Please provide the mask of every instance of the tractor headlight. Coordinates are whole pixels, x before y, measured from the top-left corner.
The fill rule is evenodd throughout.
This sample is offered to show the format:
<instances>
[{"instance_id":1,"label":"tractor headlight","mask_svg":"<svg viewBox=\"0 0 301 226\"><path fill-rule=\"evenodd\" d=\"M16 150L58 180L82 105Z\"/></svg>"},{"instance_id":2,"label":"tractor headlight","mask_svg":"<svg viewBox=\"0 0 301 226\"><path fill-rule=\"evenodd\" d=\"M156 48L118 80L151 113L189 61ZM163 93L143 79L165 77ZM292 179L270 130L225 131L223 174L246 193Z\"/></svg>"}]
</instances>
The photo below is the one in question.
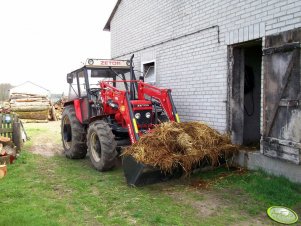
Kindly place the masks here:
<instances>
[{"instance_id":1,"label":"tractor headlight","mask_svg":"<svg viewBox=\"0 0 301 226\"><path fill-rule=\"evenodd\" d=\"M93 59L89 59L88 62L89 65L93 65L94 64L94 60Z\"/></svg>"},{"instance_id":2,"label":"tractor headlight","mask_svg":"<svg viewBox=\"0 0 301 226\"><path fill-rule=\"evenodd\" d=\"M145 115L146 118L150 118L151 117L151 113L149 112L148 111Z\"/></svg>"},{"instance_id":3,"label":"tractor headlight","mask_svg":"<svg viewBox=\"0 0 301 226\"><path fill-rule=\"evenodd\" d=\"M136 119L140 119L141 115L140 113L136 113L135 116Z\"/></svg>"}]
</instances>

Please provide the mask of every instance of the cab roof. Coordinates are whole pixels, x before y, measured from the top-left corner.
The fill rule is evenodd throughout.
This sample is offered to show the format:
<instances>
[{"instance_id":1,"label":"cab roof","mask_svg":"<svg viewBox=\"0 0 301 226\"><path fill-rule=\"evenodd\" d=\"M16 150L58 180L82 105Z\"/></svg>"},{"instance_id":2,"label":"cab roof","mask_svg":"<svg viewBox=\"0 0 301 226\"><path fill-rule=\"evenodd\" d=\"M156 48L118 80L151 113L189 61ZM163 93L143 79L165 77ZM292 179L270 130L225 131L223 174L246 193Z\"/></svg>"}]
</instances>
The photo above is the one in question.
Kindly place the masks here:
<instances>
[{"instance_id":1,"label":"cab roof","mask_svg":"<svg viewBox=\"0 0 301 226\"><path fill-rule=\"evenodd\" d=\"M115 71L119 71L126 72L130 70L130 61L126 60L120 60L102 59L94 59L91 58L87 59L83 67L79 68L78 69L71 72L72 73L78 72L83 70L86 69L112 69Z\"/></svg>"},{"instance_id":2,"label":"cab roof","mask_svg":"<svg viewBox=\"0 0 301 226\"><path fill-rule=\"evenodd\" d=\"M130 61L126 60L120 60L102 59L87 59L85 63L86 68L87 67L98 68L122 68L129 69L130 67Z\"/></svg>"}]
</instances>

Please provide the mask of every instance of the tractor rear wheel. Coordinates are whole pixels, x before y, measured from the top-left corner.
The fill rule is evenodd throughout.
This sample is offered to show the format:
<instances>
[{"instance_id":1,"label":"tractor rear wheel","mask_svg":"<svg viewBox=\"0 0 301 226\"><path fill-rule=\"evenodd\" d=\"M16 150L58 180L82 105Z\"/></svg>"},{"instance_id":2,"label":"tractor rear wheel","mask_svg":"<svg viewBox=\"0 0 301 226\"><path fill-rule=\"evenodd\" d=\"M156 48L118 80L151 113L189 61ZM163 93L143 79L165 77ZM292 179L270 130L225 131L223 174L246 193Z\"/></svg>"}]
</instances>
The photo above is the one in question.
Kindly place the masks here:
<instances>
[{"instance_id":1,"label":"tractor rear wheel","mask_svg":"<svg viewBox=\"0 0 301 226\"><path fill-rule=\"evenodd\" d=\"M92 163L95 168L100 171L105 171L109 170L114 167L116 159L117 154L116 147L116 142L113 134L111 129L107 123L103 120L97 120L92 123L89 127L87 137L87 143L89 156Z\"/></svg>"},{"instance_id":2,"label":"tractor rear wheel","mask_svg":"<svg viewBox=\"0 0 301 226\"><path fill-rule=\"evenodd\" d=\"M84 127L79 121L76 117L74 106L70 105L65 107L62 114L61 126L62 144L63 142L64 153L67 158L74 159L80 159L85 157L87 153L86 138L86 132Z\"/></svg>"}]
</instances>

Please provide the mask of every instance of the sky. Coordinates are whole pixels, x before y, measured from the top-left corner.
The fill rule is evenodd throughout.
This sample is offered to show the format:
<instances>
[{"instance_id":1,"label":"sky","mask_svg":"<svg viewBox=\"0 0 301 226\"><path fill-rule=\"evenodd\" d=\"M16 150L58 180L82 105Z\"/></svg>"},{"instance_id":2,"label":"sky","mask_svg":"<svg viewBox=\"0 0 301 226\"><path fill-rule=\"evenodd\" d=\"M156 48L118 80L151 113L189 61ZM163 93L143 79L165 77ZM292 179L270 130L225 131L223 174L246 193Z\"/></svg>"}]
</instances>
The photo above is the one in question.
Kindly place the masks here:
<instances>
[{"instance_id":1,"label":"sky","mask_svg":"<svg viewBox=\"0 0 301 226\"><path fill-rule=\"evenodd\" d=\"M66 79L67 73L79 68L87 58L91 58L106 59L110 58L110 32L102 31L117 1L118 0L12 0L0 2L0 83L9 83L15 86L27 81L30 81L47 89L54 93L60 94L64 92L67 94L68 86Z\"/></svg>"}]
</instances>

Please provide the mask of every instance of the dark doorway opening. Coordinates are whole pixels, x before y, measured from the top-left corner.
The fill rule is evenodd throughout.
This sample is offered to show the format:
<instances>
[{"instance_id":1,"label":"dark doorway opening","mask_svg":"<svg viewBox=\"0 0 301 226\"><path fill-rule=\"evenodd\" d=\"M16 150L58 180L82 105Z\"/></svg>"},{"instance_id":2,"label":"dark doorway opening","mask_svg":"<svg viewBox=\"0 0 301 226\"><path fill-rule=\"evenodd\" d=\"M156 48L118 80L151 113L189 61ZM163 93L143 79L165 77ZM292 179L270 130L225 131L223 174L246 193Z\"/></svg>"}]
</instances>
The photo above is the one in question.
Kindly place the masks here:
<instances>
[{"instance_id":1,"label":"dark doorway opening","mask_svg":"<svg viewBox=\"0 0 301 226\"><path fill-rule=\"evenodd\" d=\"M261 136L260 129L261 103L261 76L262 54L262 44L261 40L257 40L251 42L235 45L229 47L229 70L230 90L229 94L230 99L229 118L230 125L229 126L232 137L232 141L237 144L259 148L260 140Z\"/></svg>"},{"instance_id":2,"label":"dark doorway opening","mask_svg":"<svg viewBox=\"0 0 301 226\"><path fill-rule=\"evenodd\" d=\"M244 145L259 145L261 136L260 133L260 128L261 90L261 73L262 53L262 49L261 45L257 46L248 47L244 48L245 73L244 74L244 119L243 142Z\"/></svg>"}]
</instances>

